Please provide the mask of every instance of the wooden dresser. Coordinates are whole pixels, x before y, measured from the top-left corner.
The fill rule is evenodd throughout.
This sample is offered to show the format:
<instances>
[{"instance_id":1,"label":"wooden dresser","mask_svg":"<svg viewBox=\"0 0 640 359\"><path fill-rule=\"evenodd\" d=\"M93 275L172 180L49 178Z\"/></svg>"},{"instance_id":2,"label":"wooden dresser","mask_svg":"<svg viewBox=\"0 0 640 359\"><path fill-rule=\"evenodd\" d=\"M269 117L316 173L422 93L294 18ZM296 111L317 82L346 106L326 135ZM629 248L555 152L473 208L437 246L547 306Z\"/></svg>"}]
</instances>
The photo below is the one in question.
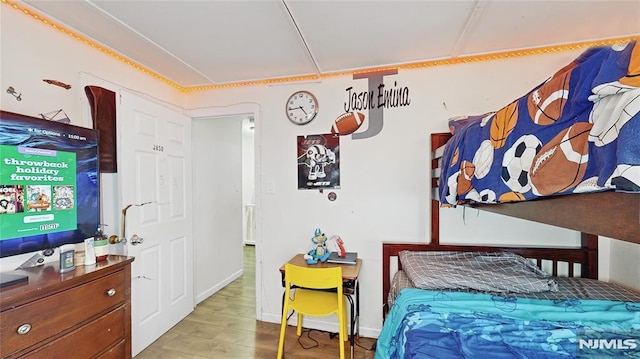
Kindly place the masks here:
<instances>
[{"instance_id":1,"label":"wooden dresser","mask_svg":"<svg viewBox=\"0 0 640 359\"><path fill-rule=\"evenodd\" d=\"M110 255L107 261L102 261L90 266L79 265L75 270L63 274L59 273L58 261L40 266L11 272L28 275L30 281L0 289L0 358L131 358L131 267L132 257L116 256Z\"/></svg>"}]
</instances>

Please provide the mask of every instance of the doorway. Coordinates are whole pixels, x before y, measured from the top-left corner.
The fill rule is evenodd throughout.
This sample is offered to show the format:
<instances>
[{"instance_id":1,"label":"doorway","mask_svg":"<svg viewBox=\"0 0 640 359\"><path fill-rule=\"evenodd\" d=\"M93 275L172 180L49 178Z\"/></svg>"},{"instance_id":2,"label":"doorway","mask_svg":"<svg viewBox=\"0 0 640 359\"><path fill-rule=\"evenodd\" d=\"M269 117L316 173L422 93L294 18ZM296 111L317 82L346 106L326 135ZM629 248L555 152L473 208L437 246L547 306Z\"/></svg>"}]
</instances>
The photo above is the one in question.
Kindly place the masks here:
<instances>
[{"instance_id":1,"label":"doorway","mask_svg":"<svg viewBox=\"0 0 640 359\"><path fill-rule=\"evenodd\" d=\"M223 198L223 201L209 201L208 206L194 207L194 222L196 281L196 304L213 294L243 275L243 249L247 234L247 222L248 212L244 206L253 204L253 225L248 228L253 230L253 236L256 266L255 273L256 293L260 293L262 283L261 272L258 266L261 256L260 223L259 217L260 205L260 187L256 186L260 159L254 143L259 137L259 106L255 104L241 104L220 108L211 107L185 111L193 120L193 136L203 136L199 140L194 138L194 170L209 168L209 172L194 173L194 189L204 188L221 185L226 186L226 192L209 198ZM220 224L227 230L218 231L211 218L228 218L234 225ZM261 320L261 298L256 294L256 319ZM224 148L201 148L196 144L201 143L210 146L214 141ZM200 245L209 246L206 250L207 255L198 257L200 253ZM207 122L212 126L221 126L216 129L198 128ZM194 202L198 202L199 190L194 190ZM231 209L235 214L231 217L226 216ZM227 163L224 165L217 165L213 162ZM201 279L205 280L209 283L201 283ZM219 170L213 171L216 166Z\"/></svg>"},{"instance_id":2,"label":"doorway","mask_svg":"<svg viewBox=\"0 0 640 359\"><path fill-rule=\"evenodd\" d=\"M242 124L240 119L236 117L195 118L192 122L193 157L194 169L193 183L194 193L193 209L194 217L194 230L195 285L196 303L199 303L240 276L243 272L242 255L242 218L243 214L242 197Z\"/></svg>"}]
</instances>

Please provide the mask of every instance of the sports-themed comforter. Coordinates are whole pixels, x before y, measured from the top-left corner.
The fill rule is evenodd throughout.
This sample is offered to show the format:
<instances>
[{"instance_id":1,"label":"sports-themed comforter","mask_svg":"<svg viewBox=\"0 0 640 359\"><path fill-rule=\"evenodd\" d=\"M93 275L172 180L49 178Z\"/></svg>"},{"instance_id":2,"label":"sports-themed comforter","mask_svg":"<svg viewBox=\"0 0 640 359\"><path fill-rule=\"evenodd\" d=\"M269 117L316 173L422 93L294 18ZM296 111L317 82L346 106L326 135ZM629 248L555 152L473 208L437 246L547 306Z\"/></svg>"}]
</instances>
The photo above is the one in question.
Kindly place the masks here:
<instances>
[{"instance_id":1,"label":"sports-themed comforter","mask_svg":"<svg viewBox=\"0 0 640 359\"><path fill-rule=\"evenodd\" d=\"M376 346L375 359L412 358L435 358L440 359L467 358L640 358L640 303L599 300L549 300L494 296L487 294L435 291L407 288L400 292L385 321Z\"/></svg>"},{"instance_id":2,"label":"sports-themed comforter","mask_svg":"<svg viewBox=\"0 0 640 359\"><path fill-rule=\"evenodd\" d=\"M528 200L543 196L609 190L640 192L640 46L635 42L589 49L536 88L498 111L478 116L469 116L449 120L453 136L447 144L442 158L439 188L439 199L443 205L454 205L468 201L495 203Z\"/></svg>"}]
</instances>

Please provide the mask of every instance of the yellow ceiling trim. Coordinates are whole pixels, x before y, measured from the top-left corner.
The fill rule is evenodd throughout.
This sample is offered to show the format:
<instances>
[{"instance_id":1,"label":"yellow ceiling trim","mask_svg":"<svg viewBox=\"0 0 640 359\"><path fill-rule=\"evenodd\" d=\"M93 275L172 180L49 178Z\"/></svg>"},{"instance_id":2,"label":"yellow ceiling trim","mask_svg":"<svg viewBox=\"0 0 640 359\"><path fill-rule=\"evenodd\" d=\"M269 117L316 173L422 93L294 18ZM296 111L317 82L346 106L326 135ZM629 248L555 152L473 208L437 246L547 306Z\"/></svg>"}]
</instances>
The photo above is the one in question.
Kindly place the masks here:
<instances>
[{"instance_id":1,"label":"yellow ceiling trim","mask_svg":"<svg viewBox=\"0 0 640 359\"><path fill-rule=\"evenodd\" d=\"M501 59L527 56L582 49L591 47L608 46L618 43L640 40L640 36L629 36L602 40L581 42L552 46L490 53L479 55L462 56L460 57L407 63L391 66L367 68L347 71L331 72L321 74L319 79L316 75L299 76L283 78L251 81L192 87L186 88L186 91L195 91L237 87L256 85L270 85L284 83L310 81L345 76L353 76L354 74L367 73L391 70L403 69L407 70L438 66L487 61Z\"/></svg>"},{"instance_id":2,"label":"yellow ceiling trim","mask_svg":"<svg viewBox=\"0 0 640 359\"><path fill-rule=\"evenodd\" d=\"M61 25L31 10L21 6L17 2L10 0L0 0L3 3L65 34L130 66L139 71L183 92L189 92L220 89L261 85L273 85L296 82L302 82L319 81L323 79L345 76L352 76L356 74L390 70L405 69L407 70L438 66L460 64L478 62L559 52L577 50L591 47L606 46L640 39L640 35L574 43L491 53L425 61L407 63L390 66L365 68L347 71L342 71L323 73L319 77L315 74L278 78L226 83L211 85L184 87L157 73L101 45L96 42Z\"/></svg>"},{"instance_id":3,"label":"yellow ceiling trim","mask_svg":"<svg viewBox=\"0 0 640 359\"><path fill-rule=\"evenodd\" d=\"M149 69L117 53L106 47L101 45L94 41L62 25L57 23L34 11L26 8L14 1L10 0L0 0L5 4L40 22L73 38L124 63L145 74L155 78L160 81L181 91L185 92L188 89Z\"/></svg>"}]
</instances>

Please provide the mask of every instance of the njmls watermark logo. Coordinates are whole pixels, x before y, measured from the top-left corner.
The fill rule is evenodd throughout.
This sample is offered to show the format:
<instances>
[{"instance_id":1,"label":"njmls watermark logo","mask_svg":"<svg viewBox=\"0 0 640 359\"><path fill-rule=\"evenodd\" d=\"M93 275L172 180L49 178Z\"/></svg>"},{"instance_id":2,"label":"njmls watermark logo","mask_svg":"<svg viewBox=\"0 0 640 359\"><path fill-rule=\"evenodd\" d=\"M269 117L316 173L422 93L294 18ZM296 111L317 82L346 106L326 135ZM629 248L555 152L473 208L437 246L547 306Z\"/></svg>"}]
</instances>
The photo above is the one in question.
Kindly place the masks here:
<instances>
[{"instance_id":1,"label":"njmls watermark logo","mask_svg":"<svg viewBox=\"0 0 640 359\"><path fill-rule=\"evenodd\" d=\"M583 350L584 349L613 350L611 349L624 350L634 350L640 347L640 340L636 339L579 339L579 349Z\"/></svg>"}]
</instances>

